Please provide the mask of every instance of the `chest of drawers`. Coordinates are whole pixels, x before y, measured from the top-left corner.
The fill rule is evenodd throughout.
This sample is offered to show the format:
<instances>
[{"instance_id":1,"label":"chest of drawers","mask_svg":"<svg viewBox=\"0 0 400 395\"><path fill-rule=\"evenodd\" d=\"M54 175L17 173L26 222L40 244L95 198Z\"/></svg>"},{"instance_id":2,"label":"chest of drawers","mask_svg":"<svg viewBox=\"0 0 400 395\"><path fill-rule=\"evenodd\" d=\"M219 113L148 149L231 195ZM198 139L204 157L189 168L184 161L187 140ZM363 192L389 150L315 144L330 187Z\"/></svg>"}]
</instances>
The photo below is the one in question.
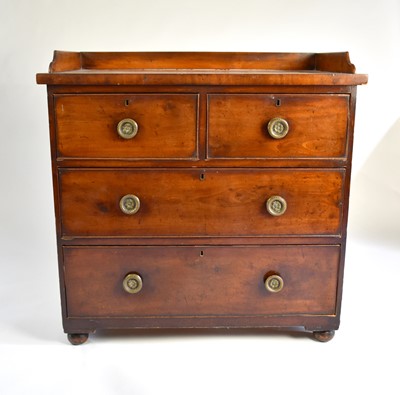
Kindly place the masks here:
<instances>
[{"instance_id":1,"label":"chest of drawers","mask_svg":"<svg viewBox=\"0 0 400 395\"><path fill-rule=\"evenodd\" d=\"M322 342L331 339L339 324L343 277L356 93L356 86L368 82L365 75L357 74L346 53L319 54L229 53L80 53L56 51L49 72L36 75L38 84L47 84L61 297L64 330L72 344L81 344L98 328L302 328Z\"/></svg>"}]
</instances>

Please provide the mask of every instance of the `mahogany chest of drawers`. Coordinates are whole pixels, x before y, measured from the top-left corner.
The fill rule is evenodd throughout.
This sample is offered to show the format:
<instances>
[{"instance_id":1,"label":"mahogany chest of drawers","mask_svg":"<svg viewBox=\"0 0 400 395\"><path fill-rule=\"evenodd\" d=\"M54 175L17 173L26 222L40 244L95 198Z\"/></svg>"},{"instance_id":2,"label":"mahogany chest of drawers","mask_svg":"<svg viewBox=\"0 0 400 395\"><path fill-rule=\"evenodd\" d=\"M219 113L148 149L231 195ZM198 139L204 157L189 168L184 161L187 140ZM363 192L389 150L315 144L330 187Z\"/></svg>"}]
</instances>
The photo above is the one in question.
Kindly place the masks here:
<instances>
[{"instance_id":1,"label":"mahogany chest of drawers","mask_svg":"<svg viewBox=\"0 0 400 395\"><path fill-rule=\"evenodd\" d=\"M339 324L346 238L346 230L356 95L356 86L367 82L366 75L356 74L347 53L317 54L275 53L78 53L56 51L49 72L37 75L37 83L47 84L60 282L64 330L72 344L81 344L98 328L302 328L323 342L331 339Z\"/></svg>"}]
</instances>

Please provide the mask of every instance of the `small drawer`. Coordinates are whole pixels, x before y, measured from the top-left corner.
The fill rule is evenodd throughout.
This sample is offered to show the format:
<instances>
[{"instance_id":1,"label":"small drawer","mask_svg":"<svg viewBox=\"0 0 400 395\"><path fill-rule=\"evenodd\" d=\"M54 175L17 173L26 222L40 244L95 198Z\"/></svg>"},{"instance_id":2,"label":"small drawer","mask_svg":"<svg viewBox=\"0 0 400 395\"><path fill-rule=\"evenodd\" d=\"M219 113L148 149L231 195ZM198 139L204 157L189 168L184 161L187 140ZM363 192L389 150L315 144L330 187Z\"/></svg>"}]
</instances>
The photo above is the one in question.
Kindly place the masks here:
<instances>
[{"instance_id":1,"label":"small drawer","mask_svg":"<svg viewBox=\"0 0 400 395\"><path fill-rule=\"evenodd\" d=\"M340 247L335 246L324 246L184 247L167 246L163 247L63 247L67 317L127 317L240 315L244 316L261 315L334 315L336 311L337 278L340 258Z\"/></svg>"},{"instance_id":2,"label":"small drawer","mask_svg":"<svg viewBox=\"0 0 400 395\"><path fill-rule=\"evenodd\" d=\"M58 157L88 159L197 159L197 138L198 94L83 94L81 95L55 95L55 110L57 153Z\"/></svg>"},{"instance_id":3,"label":"small drawer","mask_svg":"<svg viewBox=\"0 0 400 395\"><path fill-rule=\"evenodd\" d=\"M317 158L337 158L346 156L349 99L349 95L307 94L209 94L208 99L208 149L207 154L208 158L233 159L262 159L269 158L292 159Z\"/></svg>"},{"instance_id":4,"label":"small drawer","mask_svg":"<svg viewBox=\"0 0 400 395\"><path fill-rule=\"evenodd\" d=\"M339 235L342 215L342 187L344 179L344 170L307 170L209 169L187 169L183 170L167 169L154 170L148 169L60 169L62 231L64 236L84 237L89 236L175 237L208 236L233 237L240 236Z\"/></svg>"}]
</instances>

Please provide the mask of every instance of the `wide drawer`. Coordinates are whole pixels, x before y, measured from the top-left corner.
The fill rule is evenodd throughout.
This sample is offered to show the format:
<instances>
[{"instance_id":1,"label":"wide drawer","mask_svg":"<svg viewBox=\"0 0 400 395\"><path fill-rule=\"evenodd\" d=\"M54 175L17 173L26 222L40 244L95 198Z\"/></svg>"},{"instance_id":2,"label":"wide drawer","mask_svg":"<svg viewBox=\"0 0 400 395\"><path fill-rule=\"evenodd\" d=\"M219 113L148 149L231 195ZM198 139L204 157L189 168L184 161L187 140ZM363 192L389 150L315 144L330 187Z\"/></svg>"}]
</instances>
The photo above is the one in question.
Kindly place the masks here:
<instances>
[{"instance_id":1,"label":"wide drawer","mask_svg":"<svg viewBox=\"0 0 400 395\"><path fill-rule=\"evenodd\" d=\"M334 158L346 156L349 99L349 95L309 94L209 94L208 99L208 149L207 154L209 158L282 158L286 159L303 158Z\"/></svg>"},{"instance_id":2,"label":"wide drawer","mask_svg":"<svg viewBox=\"0 0 400 395\"><path fill-rule=\"evenodd\" d=\"M340 246L266 246L238 247L63 247L67 313L68 317L131 317L228 315L335 314L336 306L337 280L340 255ZM127 292L123 287L124 280L129 273L140 277L129 284L128 290L138 290L138 280L142 280L142 287L138 293ZM279 292L268 291L265 285L266 279L269 284L273 275L283 286Z\"/></svg>"},{"instance_id":3,"label":"wide drawer","mask_svg":"<svg viewBox=\"0 0 400 395\"><path fill-rule=\"evenodd\" d=\"M127 236L144 237L167 236L179 237L192 236L257 236L290 235L340 235L342 212L342 187L344 179L344 170L310 170L208 169L173 170L125 169L60 169L60 185L62 232L64 236ZM138 209L135 214L127 214L125 209ZM271 203L279 212L271 211ZM286 211L281 210L286 202Z\"/></svg>"},{"instance_id":4,"label":"wide drawer","mask_svg":"<svg viewBox=\"0 0 400 395\"><path fill-rule=\"evenodd\" d=\"M197 157L197 138L198 94L83 94L81 95L55 95L55 113L57 152L58 157L70 158L147 159L192 159ZM136 136L133 129L137 126ZM118 131L120 127L121 136Z\"/></svg>"}]
</instances>

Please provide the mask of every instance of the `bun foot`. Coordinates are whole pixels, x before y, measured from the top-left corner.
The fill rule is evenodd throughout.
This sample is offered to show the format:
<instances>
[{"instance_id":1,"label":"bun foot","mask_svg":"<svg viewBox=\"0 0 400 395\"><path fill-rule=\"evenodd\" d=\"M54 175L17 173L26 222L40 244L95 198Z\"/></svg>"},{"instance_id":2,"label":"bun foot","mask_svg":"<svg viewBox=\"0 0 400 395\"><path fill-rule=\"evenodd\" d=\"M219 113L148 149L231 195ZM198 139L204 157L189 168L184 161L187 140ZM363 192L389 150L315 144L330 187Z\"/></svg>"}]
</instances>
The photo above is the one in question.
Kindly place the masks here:
<instances>
[{"instance_id":1,"label":"bun foot","mask_svg":"<svg viewBox=\"0 0 400 395\"><path fill-rule=\"evenodd\" d=\"M89 334L87 333L70 333L67 335L69 342L73 345L80 345L86 342L89 336Z\"/></svg>"},{"instance_id":2,"label":"bun foot","mask_svg":"<svg viewBox=\"0 0 400 395\"><path fill-rule=\"evenodd\" d=\"M321 342L327 342L331 340L334 336L335 332L334 330L329 330L327 331L314 331L313 334L314 339L315 339Z\"/></svg>"}]
</instances>

